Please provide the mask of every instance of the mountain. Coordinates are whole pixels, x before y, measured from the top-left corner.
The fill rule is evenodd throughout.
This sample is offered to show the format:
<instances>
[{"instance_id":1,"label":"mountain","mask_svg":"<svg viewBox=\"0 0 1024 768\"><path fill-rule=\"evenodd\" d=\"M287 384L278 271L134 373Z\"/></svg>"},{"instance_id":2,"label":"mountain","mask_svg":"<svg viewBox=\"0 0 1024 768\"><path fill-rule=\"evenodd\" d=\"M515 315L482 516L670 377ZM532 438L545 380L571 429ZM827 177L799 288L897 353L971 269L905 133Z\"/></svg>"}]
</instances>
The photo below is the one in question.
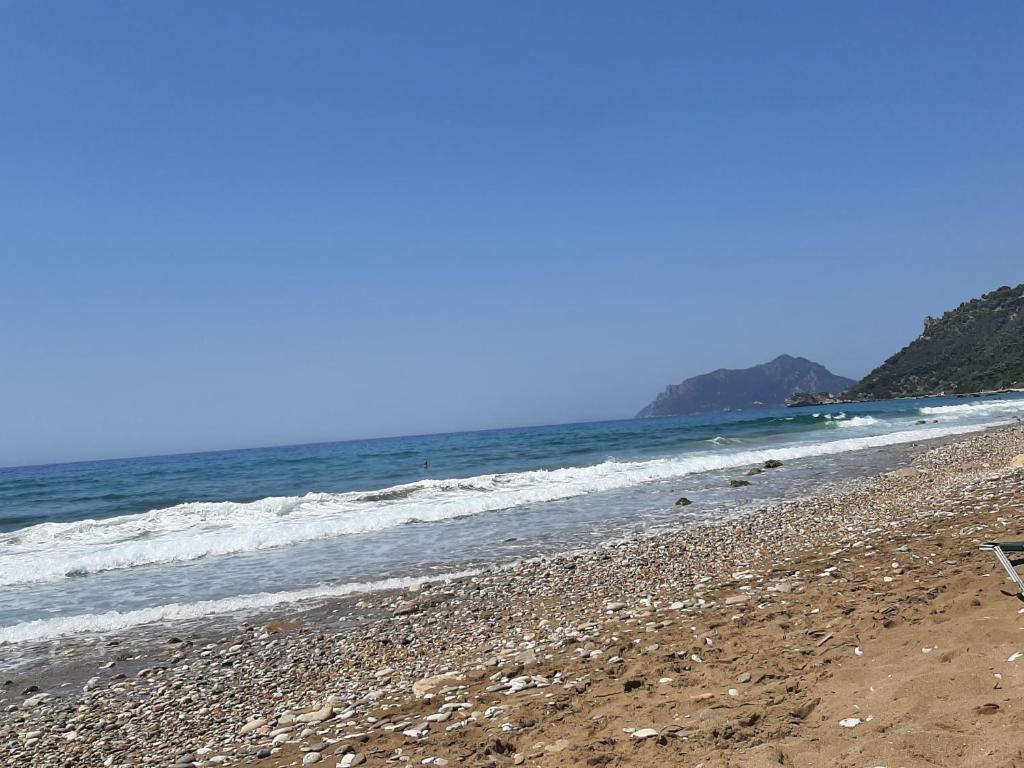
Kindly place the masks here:
<instances>
[{"instance_id":1,"label":"mountain","mask_svg":"<svg viewBox=\"0 0 1024 768\"><path fill-rule=\"evenodd\" d=\"M961 305L937 319L926 317L922 334L846 392L849 398L870 399L937 394L951 394L1024 387L1024 283L1014 288L1005 286Z\"/></svg>"},{"instance_id":2,"label":"mountain","mask_svg":"<svg viewBox=\"0 0 1024 768\"><path fill-rule=\"evenodd\" d=\"M853 384L854 380L832 374L823 366L803 358L783 354L770 362L739 370L722 369L687 379L681 383L667 387L654 401L639 412L637 417L667 416L748 408L759 406L781 406L793 392L840 392Z\"/></svg>"}]
</instances>

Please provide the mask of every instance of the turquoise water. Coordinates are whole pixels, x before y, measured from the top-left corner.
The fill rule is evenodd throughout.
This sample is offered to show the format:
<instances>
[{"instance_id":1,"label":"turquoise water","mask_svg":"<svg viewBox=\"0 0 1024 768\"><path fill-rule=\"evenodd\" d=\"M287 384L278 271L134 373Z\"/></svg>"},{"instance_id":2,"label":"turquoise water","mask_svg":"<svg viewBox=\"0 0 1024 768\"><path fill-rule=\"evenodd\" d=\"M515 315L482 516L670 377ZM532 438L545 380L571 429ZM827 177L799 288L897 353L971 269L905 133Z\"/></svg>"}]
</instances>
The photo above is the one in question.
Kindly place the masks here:
<instances>
[{"instance_id":1,"label":"turquoise water","mask_svg":"<svg viewBox=\"0 0 1024 768\"><path fill-rule=\"evenodd\" d=\"M85 631L112 630L169 618L192 618L380 587L548 551L596 543L729 514L814 488L824 480L871 472L897 461L903 448L924 439L964 433L1024 417L1024 396L939 398L795 409L768 409L700 416L565 425L7 469L0 469L0 643L49 638ZM785 468L755 477L750 488L728 489L725 479L768 458L783 458ZM689 508L673 506L680 494L695 501Z\"/></svg>"}]
</instances>

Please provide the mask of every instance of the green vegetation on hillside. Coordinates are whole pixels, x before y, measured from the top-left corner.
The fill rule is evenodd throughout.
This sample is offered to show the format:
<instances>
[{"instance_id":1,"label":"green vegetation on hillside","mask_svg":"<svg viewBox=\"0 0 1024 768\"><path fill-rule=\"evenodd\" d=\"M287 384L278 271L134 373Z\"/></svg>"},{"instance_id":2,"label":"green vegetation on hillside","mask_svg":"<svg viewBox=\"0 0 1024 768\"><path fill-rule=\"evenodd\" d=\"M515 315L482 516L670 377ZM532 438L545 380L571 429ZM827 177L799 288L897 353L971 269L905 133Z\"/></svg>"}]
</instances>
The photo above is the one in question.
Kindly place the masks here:
<instances>
[{"instance_id":1,"label":"green vegetation on hillside","mask_svg":"<svg viewBox=\"0 0 1024 768\"><path fill-rule=\"evenodd\" d=\"M846 392L847 397L869 399L936 394L951 394L1024 387L1024 283L1014 288L1004 286L979 298L964 303L937 319L926 318L924 331L920 337L894 355Z\"/></svg>"}]
</instances>

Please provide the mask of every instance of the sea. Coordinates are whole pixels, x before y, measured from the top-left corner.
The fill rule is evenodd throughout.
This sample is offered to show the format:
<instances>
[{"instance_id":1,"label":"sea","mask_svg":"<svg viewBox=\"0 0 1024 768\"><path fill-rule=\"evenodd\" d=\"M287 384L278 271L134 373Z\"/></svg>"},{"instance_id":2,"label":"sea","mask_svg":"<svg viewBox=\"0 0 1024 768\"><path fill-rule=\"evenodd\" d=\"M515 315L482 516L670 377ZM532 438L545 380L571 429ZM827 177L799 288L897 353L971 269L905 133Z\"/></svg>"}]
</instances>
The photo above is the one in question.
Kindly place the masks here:
<instances>
[{"instance_id":1,"label":"sea","mask_svg":"<svg viewBox=\"0 0 1024 768\"><path fill-rule=\"evenodd\" d=\"M966 434L1024 418L1024 394L979 397L911 399L800 408L768 408L691 416L572 424L0 469L0 659L21 644L83 635L124 632L138 626L224 617L311 604L332 597L409 585L554 552L585 548L756 511L782 499L809 494L834 481L873 474L906 463L908 452L926 440ZM784 466L747 478L743 472L772 458ZM729 478L750 479L749 487L731 488ZM693 502L688 506L675 505L683 495Z\"/></svg>"}]
</instances>

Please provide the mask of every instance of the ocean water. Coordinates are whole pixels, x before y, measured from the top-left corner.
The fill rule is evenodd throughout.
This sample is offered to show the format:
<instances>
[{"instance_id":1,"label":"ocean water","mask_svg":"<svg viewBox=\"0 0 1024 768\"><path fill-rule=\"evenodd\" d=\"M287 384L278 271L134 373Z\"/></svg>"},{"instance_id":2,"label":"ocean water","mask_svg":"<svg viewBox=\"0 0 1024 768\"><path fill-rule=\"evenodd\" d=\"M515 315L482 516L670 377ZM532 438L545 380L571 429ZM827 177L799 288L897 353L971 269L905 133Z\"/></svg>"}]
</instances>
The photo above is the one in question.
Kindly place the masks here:
<instances>
[{"instance_id":1,"label":"ocean water","mask_svg":"<svg viewBox=\"0 0 1024 768\"><path fill-rule=\"evenodd\" d=\"M811 491L826 480L872 473L898 464L908 447L926 439L969 433L1024 417L1024 395L977 398L938 398L792 409L764 409L700 416L565 425L18 468L0 469L0 647L84 633L111 632L160 621L202 618L408 584L541 553L597 544L755 509L778 499ZM752 478L749 488L729 489L727 480L772 457L785 461L785 467ZM682 494L694 501L690 507L673 505Z\"/></svg>"}]
</instances>

